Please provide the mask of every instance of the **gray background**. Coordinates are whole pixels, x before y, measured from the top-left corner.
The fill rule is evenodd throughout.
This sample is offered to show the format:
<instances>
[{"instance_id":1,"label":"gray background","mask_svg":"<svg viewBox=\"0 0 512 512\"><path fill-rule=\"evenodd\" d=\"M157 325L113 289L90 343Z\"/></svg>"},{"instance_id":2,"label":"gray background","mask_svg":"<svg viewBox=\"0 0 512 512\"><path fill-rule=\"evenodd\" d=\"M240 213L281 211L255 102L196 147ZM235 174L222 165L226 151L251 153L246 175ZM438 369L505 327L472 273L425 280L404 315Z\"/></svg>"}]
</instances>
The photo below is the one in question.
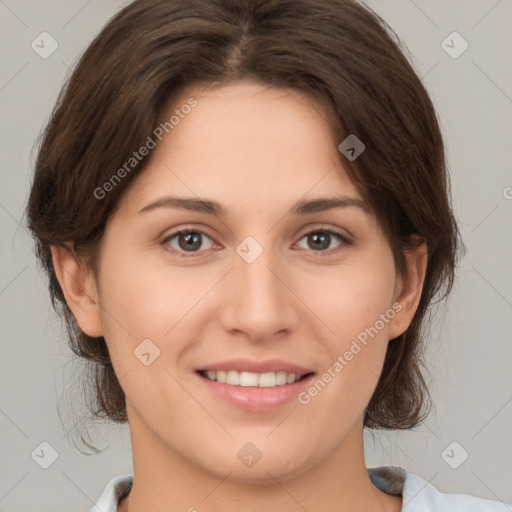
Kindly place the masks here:
<instances>
[{"instance_id":1,"label":"gray background","mask_svg":"<svg viewBox=\"0 0 512 512\"><path fill-rule=\"evenodd\" d=\"M427 355L431 373L431 388L436 407L426 424L411 432L366 434L367 466L398 465L423 477L444 492L466 493L512 503L512 314L512 237L512 208L511 139L512 131L511 0L433 0L374 0L368 3L394 28L414 55L413 62L432 96L442 122L452 174L453 202L468 252L461 264L457 285L431 331ZM92 507L108 480L115 476L132 472L130 441L127 427L99 425L91 440L104 452L87 457L75 447L76 422L86 412L68 398L81 366L72 361L64 331L50 305L45 282L36 267L31 240L22 222L35 155L29 152L47 120L69 68L108 19L127 2L118 0L60 1L0 0L1 67L0 88L2 169L0 195L1 249L0 299L1 306L0 409L0 512L41 511L85 511ZM42 31L48 31L60 46L48 59L42 59L30 46ZM455 30L470 44L465 53L454 59L445 52L440 43ZM44 457L30 456L43 441L49 443L59 456L46 470L39 466ZM455 50L461 48L460 41L447 41ZM77 406L77 418L69 412ZM466 451L469 457L461 464Z\"/></svg>"}]
</instances>

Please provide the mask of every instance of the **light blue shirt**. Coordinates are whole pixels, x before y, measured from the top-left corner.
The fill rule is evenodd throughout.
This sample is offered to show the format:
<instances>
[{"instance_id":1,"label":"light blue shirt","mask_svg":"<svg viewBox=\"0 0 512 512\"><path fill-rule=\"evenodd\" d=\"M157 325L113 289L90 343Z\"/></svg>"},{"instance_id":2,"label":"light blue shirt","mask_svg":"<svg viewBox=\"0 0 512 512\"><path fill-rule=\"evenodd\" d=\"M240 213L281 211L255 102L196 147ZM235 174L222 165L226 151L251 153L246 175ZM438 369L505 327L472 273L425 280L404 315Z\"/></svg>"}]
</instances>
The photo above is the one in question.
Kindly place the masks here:
<instances>
[{"instance_id":1,"label":"light blue shirt","mask_svg":"<svg viewBox=\"0 0 512 512\"><path fill-rule=\"evenodd\" d=\"M388 466L368 469L369 476L374 485L387 494L402 496L402 512L512 512L512 503L488 500L464 494L451 494L439 492L436 488L419 476L408 472L399 467ZM89 512L117 512L118 502L127 495L131 489L133 481L133 475L116 476L108 483L96 504Z\"/></svg>"}]
</instances>

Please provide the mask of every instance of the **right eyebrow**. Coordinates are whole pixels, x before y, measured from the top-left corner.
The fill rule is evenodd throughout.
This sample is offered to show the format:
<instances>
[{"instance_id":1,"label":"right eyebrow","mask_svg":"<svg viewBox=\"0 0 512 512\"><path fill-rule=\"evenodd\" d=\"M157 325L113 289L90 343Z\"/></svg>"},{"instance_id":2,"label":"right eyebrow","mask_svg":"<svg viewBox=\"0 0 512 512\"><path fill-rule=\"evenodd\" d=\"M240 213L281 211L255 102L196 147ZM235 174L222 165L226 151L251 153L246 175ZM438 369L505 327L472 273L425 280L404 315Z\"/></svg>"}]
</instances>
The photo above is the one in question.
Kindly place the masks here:
<instances>
[{"instance_id":1,"label":"right eyebrow","mask_svg":"<svg viewBox=\"0 0 512 512\"><path fill-rule=\"evenodd\" d=\"M202 198L185 198L173 196L168 196L157 199L142 208L138 213L143 213L162 207L182 209L215 216L219 217L223 217L227 214L224 209L218 202ZM326 211L337 208L355 207L361 209L364 213L369 214L370 210L366 202L361 199L345 196L340 197L318 198L300 201L291 208L290 213L295 216Z\"/></svg>"}]
</instances>

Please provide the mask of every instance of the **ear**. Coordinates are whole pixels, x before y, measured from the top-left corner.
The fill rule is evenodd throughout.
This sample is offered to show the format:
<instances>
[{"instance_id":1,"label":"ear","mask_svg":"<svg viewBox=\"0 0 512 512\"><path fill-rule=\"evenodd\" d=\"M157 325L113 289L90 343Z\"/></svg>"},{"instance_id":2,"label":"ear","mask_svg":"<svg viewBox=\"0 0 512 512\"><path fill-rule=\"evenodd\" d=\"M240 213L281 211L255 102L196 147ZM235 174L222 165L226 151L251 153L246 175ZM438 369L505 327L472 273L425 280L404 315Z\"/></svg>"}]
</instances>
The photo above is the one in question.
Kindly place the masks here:
<instances>
[{"instance_id":1,"label":"ear","mask_svg":"<svg viewBox=\"0 0 512 512\"><path fill-rule=\"evenodd\" d=\"M411 323L418 306L423 288L426 272L428 256L427 246L425 242L412 250L405 252L407 268L406 274L403 278L398 275L397 280L394 304L400 305L400 309L396 307L397 312L394 318L390 321L389 328L389 341L404 333Z\"/></svg>"},{"instance_id":2,"label":"ear","mask_svg":"<svg viewBox=\"0 0 512 512\"><path fill-rule=\"evenodd\" d=\"M68 247L52 246L51 248L53 263L57 278L62 289L67 303L76 319L80 327L84 333L92 337L99 337L103 335L103 331L100 319L100 310L97 285L92 272L76 254Z\"/></svg>"}]
</instances>

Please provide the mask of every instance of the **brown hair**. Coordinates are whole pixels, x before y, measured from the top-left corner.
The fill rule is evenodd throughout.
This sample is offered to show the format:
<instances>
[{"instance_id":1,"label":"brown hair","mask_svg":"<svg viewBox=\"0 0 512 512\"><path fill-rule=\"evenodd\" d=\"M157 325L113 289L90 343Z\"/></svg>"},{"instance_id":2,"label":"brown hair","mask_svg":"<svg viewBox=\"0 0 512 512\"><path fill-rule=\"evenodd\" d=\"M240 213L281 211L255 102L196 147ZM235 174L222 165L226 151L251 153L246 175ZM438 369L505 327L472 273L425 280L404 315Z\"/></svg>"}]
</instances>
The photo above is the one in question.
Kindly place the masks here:
<instances>
[{"instance_id":1,"label":"brown hair","mask_svg":"<svg viewBox=\"0 0 512 512\"><path fill-rule=\"evenodd\" d=\"M85 383L92 385L92 415L121 423L127 421L124 393L115 375L104 338L91 338L81 331L64 298L54 270L50 247L71 241L74 252L89 257L93 270L107 219L114 212L125 189L144 168L145 159L100 200L93 194L143 145L154 130L162 110L180 89L195 82L218 86L245 77L271 86L290 88L306 94L324 105L332 118L332 130L339 142L354 133L367 147L354 162L339 155L387 235L399 273L405 270L404 251L412 247L414 234L429 247L427 273L419 306L408 331L389 343L383 371L366 411L364 425L371 428L410 429L425 419L431 402L422 371L422 323L435 296L446 297L452 287L460 238L451 208L443 142L432 100L404 54L405 50L395 33L375 12L353 0L136 0L114 16L83 54L60 96L42 138L27 213L36 244L37 255L48 276L52 304L65 320L73 353L91 362L93 376Z\"/></svg>"}]
</instances>

